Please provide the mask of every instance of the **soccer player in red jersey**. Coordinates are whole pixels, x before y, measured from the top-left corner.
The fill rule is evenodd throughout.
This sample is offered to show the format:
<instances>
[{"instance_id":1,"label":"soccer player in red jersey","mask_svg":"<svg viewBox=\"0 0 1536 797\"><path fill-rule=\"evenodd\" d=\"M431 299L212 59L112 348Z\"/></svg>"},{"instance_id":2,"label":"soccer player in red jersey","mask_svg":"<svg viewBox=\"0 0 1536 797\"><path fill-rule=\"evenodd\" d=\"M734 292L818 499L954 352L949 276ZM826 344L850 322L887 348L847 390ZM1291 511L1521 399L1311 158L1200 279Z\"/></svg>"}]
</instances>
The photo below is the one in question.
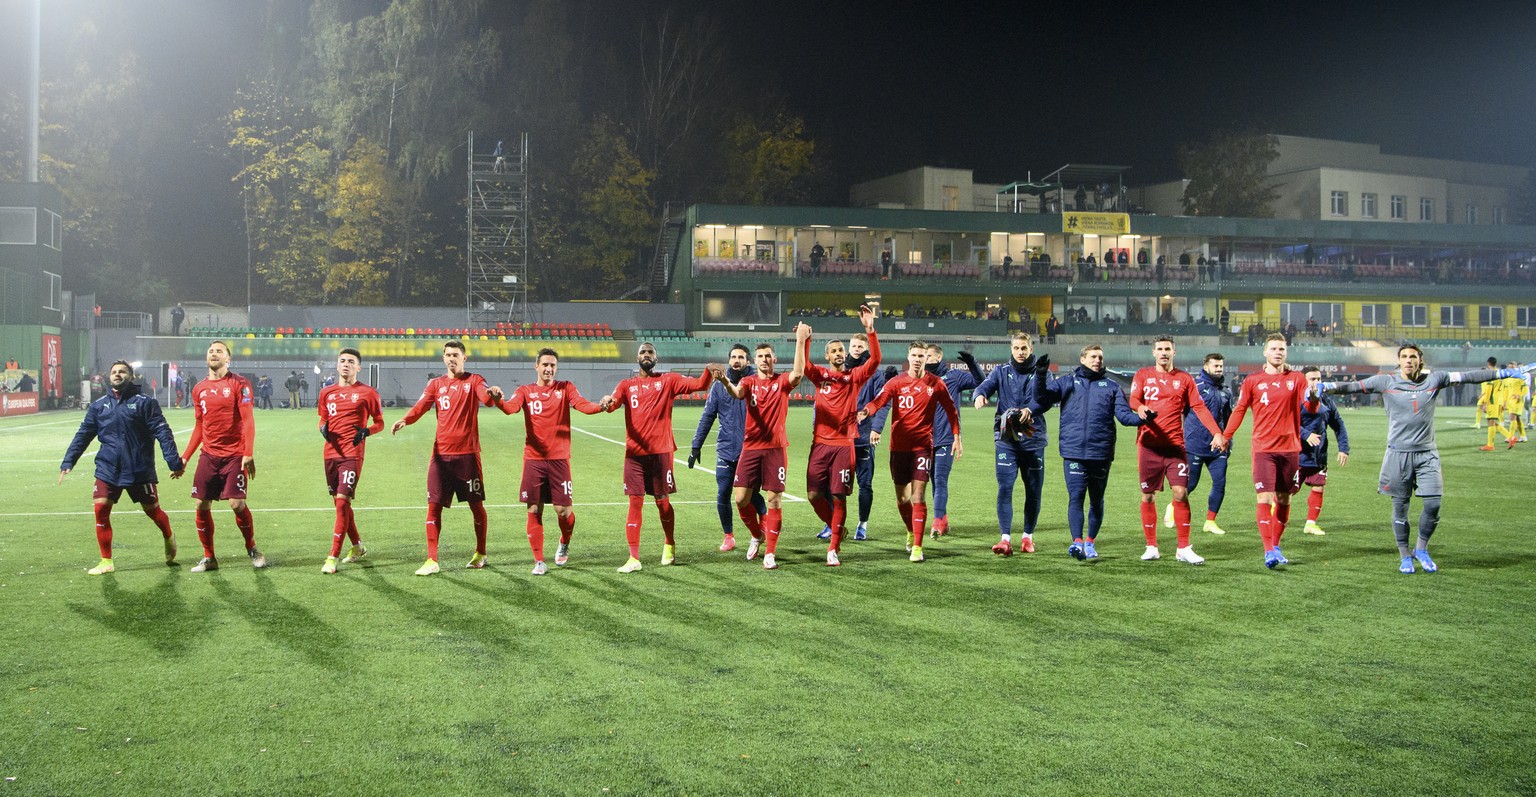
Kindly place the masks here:
<instances>
[{"instance_id":1,"label":"soccer player in red jersey","mask_svg":"<svg viewBox=\"0 0 1536 797\"><path fill-rule=\"evenodd\" d=\"M429 381L420 399L391 429L392 434L413 423L431 409L436 412L437 427L427 477L428 506L425 526L428 558L416 572L420 577L439 573L438 548L442 510L451 506L455 497L467 503L471 512L476 543L475 552L465 568L478 569L486 565L486 540L488 521L484 507L485 491L479 452L478 410L480 406L495 406L510 414L502 402L503 394L499 387L488 386L483 377L465 370L466 349L459 340L450 340L444 343L442 356L446 373Z\"/></svg>"},{"instance_id":2,"label":"soccer player in red jersey","mask_svg":"<svg viewBox=\"0 0 1536 797\"><path fill-rule=\"evenodd\" d=\"M847 368L848 351L840 340L829 341L824 348L828 366L808 365L805 374L817 387L814 402L814 436L807 467L808 499L819 517L831 531L826 564L837 567L846 516L846 498L851 493L855 466L854 447L858 432L857 399L863 386L881 367L881 350L874 329L874 313L868 306L860 306L859 315L868 342L870 357L856 368ZM807 337L805 358L809 360L809 337Z\"/></svg>"},{"instance_id":3,"label":"soccer player in red jersey","mask_svg":"<svg viewBox=\"0 0 1536 797\"><path fill-rule=\"evenodd\" d=\"M1158 559L1156 493L1161 491L1166 478L1172 495L1177 541L1176 560L1193 565L1203 564L1204 559L1194 552L1190 540L1190 510L1188 500L1188 458L1184 443L1184 417L1187 409L1213 434L1213 448L1226 447L1220 427L1206 407L1190 374L1174 366L1175 346L1171 336L1161 335L1154 339L1153 352L1155 365L1137 370L1127 397L1129 406L1147 423L1139 427L1137 435L1142 524L1147 546L1143 561Z\"/></svg>"},{"instance_id":4,"label":"soccer player in red jersey","mask_svg":"<svg viewBox=\"0 0 1536 797\"><path fill-rule=\"evenodd\" d=\"M352 504L357 489L363 463L366 438L384 429L381 398L375 389L356 380L361 366L361 355L356 348L344 348L338 354L336 370L339 381L322 389L317 400L320 433L324 439L323 456L327 484L335 506L332 546L321 570L325 574L335 574L344 539L350 539L351 546L347 557L341 562L352 563L366 555L355 521Z\"/></svg>"},{"instance_id":5,"label":"soccer player in red jersey","mask_svg":"<svg viewBox=\"0 0 1536 797\"><path fill-rule=\"evenodd\" d=\"M197 532L203 548L203 558L189 571L204 572L219 569L213 546L214 526L211 501L228 500L254 568L266 568L266 558L255 546L253 520L246 501L248 481L255 478L254 441L255 429L252 387L246 379L229 371L231 358L228 344L216 339L208 347L206 357L208 376L193 388L194 429L181 459L186 463L201 445L203 451L198 462L191 496L197 500L196 517Z\"/></svg>"},{"instance_id":6,"label":"soccer player in red jersey","mask_svg":"<svg viewBox=\"0 0 1536 797\"><path fill-rule=\"evenodd\" d=\"M722 383L733 398L746 401L745 426L742 449L733 486L733 498L740 516L746 522L752 538L746 556L749 561L755 559L766 538L763 565L765 569L776 569L776 544L782 528L781 502L787 479L787 440L786 419L790 396L803 379L811 327L801 322L796 327L795 355L792 370L786 374L775 373L777 361L772 345L760 343L753 353L757 370L733 384L727 380ZM762 493L767 509L759 524L751 498L757 490Z\"/></svg>"},{"instance_id":7,"label":"soccer player in red jersey","mask_svg":"<svg viewBox=\"0 0 1536 797\"><path fill-rule=\"evenodd\" d=\"M554 558L557 566L564 566L568 562L569 545L576 521L572 504L572 482L569 462L571 443L570 409L589 415L602 411L600 406L582 396L574 383L557 379L558 355L554 349L544 348L536 356L536 382L518 387L504 404L512 412L523 411L525 424L525 447L520 495L527 508L527 536L535 560L532 575L545 575L543 509L546 502L555 505L561 538Z\"/></svg>"},{"instance_id":8,"label":"soccer player in red jersey","mask_svg":"<svg viewBox=\"0 0 1536 797\"><path fill-rule=\"evenodd\" d=\"M926 517L925 490L933 465L932 426L935 413L941 406L947 414L954 432L953 455L957 459L963 454L960 419L953 401L942 380L926 371L927 345L919 340L910 344L907 360L907 371L888 380L878 395L861 410L857 418L861 421L894 399L891 423L889 465L895 487L898 511L907 527L911 562L923 562L922 542Z\"/></svg>"},{"instance_id":9,"label":"soccer player in red jersey","mask_svg":"<svg viewBox=\"0 0 1536 797\"><path fill-rule=\"evenodd\" d=\"M153 446L157 439L172 478L179 478L184 472L184 461L179 457L172 432L156 399L141 392L134 380L133 365L119 359L109 369L110 392L89 406L60 466L59 484L74 467L93 439L101 440L95 459L95 480L93 494L96 533L101 559L100 563L86 572L92 576L114 572L112 544L113 532L110 517L112 508L125 491L162 533L166 564L175 565L177 549L169 519L158 503L157 476L153 460Z\"/></svg>"},{"instance_id":10,"label":"soccer player in red jersey","mask_svg":"<svg viewBox=\"0 0 1536 797\"><path fill-rule=\"evenodd\" d=\"M671 421L674 397L709 388L712 379L723 378L723 370L719 364L709 364L700 376L692 379L673 372L656 372L657 356L653 344L644 341L637 350L637 362L641 373L620 381L613 392L603 397L599 405L609 413L623 405L626 423L625 490L629 505L626 526L629 559L617 570L621 573L640 571L639 546L644 495L654 496L665 539L661 564L670 565L675 561L674 514L669 495L676 491L672 455L676 450Z\"/></svg>"},{"instance_id":11,"label":"soccer player in red jersey","mask_svg":"<svg viewBox=\"0 0 1536 797\"><path fill-rule=\"evenodd\" d=\"M1317 396L1308 396L1308 383L1302 374L1286 365L1288 346L1284 335L1275 332L1266 338L1262 370L1244 380L1237 403L1223 433L1229 440L1239 428L1250 405L1255 413L1252 434L1252 471L1257 496L1256 519L1264 549L1265 566L1271 569L1288 563L1278 546L1289 516L1291 497L1299 488L1301 442L1300 437L1300 419L1304 398L1309 412L1316 412Z\"/></svg>"}]
</instances>

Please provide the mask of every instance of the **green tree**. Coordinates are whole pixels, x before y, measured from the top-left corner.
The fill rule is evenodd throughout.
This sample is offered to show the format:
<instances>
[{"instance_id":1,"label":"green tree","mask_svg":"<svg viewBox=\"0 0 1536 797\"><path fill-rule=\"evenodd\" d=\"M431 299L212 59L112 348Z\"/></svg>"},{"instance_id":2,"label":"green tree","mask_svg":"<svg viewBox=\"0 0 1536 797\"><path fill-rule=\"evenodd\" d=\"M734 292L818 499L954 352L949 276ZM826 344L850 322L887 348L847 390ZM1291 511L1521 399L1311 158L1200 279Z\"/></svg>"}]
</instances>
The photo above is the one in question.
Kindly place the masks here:
<instances>
[{"instance_id":1,"label":"green tree","mask_svg":"<svg viewBox=\"0 0 1536 797\"><path fill-rule=\"evenodd\" d=\"M722 160L723 172L719 200L728 203L753 205L772 204L796 204L806 200L815 172L815 143L806 136L804 122L799 117L781 113L765 124L746 114L739 114L724 136Z\"/></svg>"},{"instance_id":2,"label":"green tree","mask_svg":"<svg viewBox=\"0 0 1536 797\"><path fill-rule=\"evenodd\" d=\"M1184 211L1190 215L1254 218L1268 218L1274 215L1270 204L1279 196L1267 181L1267 168L1279 155L1276 142L1272 136L1250 132L1219 131L1204 141L1183 145L1178 153L1180 166L1189 181L1182 199Z\"/></svg>"},{"instance_id":3,"label":"green tree","mask_svg":"<svg viewBox=\"0 0 1536 797\"><path fill-rule=\"evenodd\" d=\"M326 211L330 243L323 286L326 303L372 305L383 304L386 299L384 289L388 276L388 262L393 253L390 239L401 227L398 215L402 210L399 181L387 167L383 147L362 138L350 148L327 191Z\"/></svg>"},{"instance_id":4,"label":"green tree","mask_svg":"<svg viewBox=\"0 0 1536 797\"><path fill-rule=\"evenodd\" d=\"M656 173L644 167L630 146L627 131L601 115L588 128L561 183L541 186L549 195L541 203L543 221L535 228L535 289L546 299L610 297L645 276L643 256L655 233L655 217L649 190Z\"/></svg>"}]
</instances>

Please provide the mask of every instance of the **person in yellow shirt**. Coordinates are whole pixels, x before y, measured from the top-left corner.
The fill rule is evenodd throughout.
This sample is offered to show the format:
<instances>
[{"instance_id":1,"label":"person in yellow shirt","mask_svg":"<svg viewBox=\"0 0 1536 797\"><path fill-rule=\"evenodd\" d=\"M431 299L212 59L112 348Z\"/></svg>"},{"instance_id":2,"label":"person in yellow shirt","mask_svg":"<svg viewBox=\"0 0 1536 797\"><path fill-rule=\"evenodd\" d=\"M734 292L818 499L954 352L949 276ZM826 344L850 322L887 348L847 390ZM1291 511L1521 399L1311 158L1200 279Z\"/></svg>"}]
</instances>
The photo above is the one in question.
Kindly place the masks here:
<instances>
[{"instance_id":1,"label":"person in yellow shirt","mask_svg":"<svg viewBox=\"0 0 1536 797\"><path fill-rule=\"evenodd\" d=\"M1481 428L1487 414L1494 385L1493 381L1481 383L1479 397L1477 402L1473 429ZM1489 357L1487 363L1488 368L1493 369L1497 368L1497 358Z\"/></svg>"},{"instance_id":2,"label":"person in yellow shirt","mask_svg":"<svg viewBox=\"0 0 1536 797\"><path fill-rule=\"evenodd\" d=\"M1524 416L1527 398L1529 394L1529 383L1522 377L1504 380L1506 385L1504 410L1507 414L1511 438L1510 447L1517 443L1526 441L1526 434Z\"/></svg>"},{"instance_id":3,"label":"person in yellow shirt","mask_svg":"<svg viewBox=\"0 0 1536 797\"><path fill-rule=\"evenodd\" d=\"M1485 411L1488 427L1487 440L1485 445L1480 447L1480 451L1492 451L1495 434L1502 434L1509 448L1513 448L1516 443L1515 437L1504 423L1506 412L1507 397L1511 388L1509 379L1497 379L1485 384L1492 386Z\"/></svg>"}]
</instances>

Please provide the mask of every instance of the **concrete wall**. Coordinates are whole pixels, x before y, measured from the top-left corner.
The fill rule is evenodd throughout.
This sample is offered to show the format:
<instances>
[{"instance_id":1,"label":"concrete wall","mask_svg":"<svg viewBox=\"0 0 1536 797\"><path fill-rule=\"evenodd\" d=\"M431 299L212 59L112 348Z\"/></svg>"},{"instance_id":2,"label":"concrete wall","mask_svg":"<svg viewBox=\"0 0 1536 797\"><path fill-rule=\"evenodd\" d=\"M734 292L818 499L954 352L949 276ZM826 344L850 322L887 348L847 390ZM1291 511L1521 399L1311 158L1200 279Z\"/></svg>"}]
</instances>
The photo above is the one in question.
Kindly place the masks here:
<instances>
[{"instance_id":1,"label":"concrete wall","mask_svg":"<svg viewBox=\"0 0 1536 797\"><path fill-rule=\"evenodd\" d=\"M464 327L468 324L466 309L462 307L379 307L323 306L313 307L256 305L251 308L249 325L255 327L323 328L328 327ZM572 302L568 303L538 303L531 306L531 317L551 323L606 323L616 329L653 328L683 328L684 311L683 305L645 302Z\"/></svg>"}]
</instances>

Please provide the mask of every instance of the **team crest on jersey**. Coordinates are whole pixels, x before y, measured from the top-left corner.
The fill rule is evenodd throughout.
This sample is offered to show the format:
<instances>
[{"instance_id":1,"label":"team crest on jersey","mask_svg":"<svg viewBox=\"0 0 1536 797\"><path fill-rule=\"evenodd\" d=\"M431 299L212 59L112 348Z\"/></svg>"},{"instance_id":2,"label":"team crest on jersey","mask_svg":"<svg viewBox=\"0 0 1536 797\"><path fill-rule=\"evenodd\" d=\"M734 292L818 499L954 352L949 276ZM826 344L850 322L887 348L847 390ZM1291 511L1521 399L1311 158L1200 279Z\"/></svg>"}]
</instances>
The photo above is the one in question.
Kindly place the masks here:
<instances>
[{"instance_id":1,"label":"team crest on jersey","mask_svg":"<svg viewBox=\"0 0 1536 797\"><path fill-rule=\"evenodd\" d=\"M654 389L658 391L662 390L662 382L658 379L654 384Z\"/></svg>"},{"instance_id":2,"label":"team crest on jersey","mask_svg":"<svg viewBox=\"0 0 1536 797\"><path fill-rule=\"evenodd\" d=\"M1285 387L1288 392L1294 389L1294 381L1290 380L1285 381Z\"/></svg>"},{"instance_id":3,"label":"team crest on jersey","mask_svg":"<svg viewBox=\"0 0 1536 797\"><path fill-rule=\"evenodd\" d=\"M226 387L227 388L222 388L222 395L225 397L230 397L231 393L230 389Z\"/></svg>"},{"instance_id":4,"label":"team crest on jersey","mask_svg":"<svg viewBox=\"0 0 1536 797\"><path fill-rule=\"evenodd\" d=\"M931 387L926 389L926 394L931 397L934 393L936 391Z\"/></svg>"}]
</instances>

